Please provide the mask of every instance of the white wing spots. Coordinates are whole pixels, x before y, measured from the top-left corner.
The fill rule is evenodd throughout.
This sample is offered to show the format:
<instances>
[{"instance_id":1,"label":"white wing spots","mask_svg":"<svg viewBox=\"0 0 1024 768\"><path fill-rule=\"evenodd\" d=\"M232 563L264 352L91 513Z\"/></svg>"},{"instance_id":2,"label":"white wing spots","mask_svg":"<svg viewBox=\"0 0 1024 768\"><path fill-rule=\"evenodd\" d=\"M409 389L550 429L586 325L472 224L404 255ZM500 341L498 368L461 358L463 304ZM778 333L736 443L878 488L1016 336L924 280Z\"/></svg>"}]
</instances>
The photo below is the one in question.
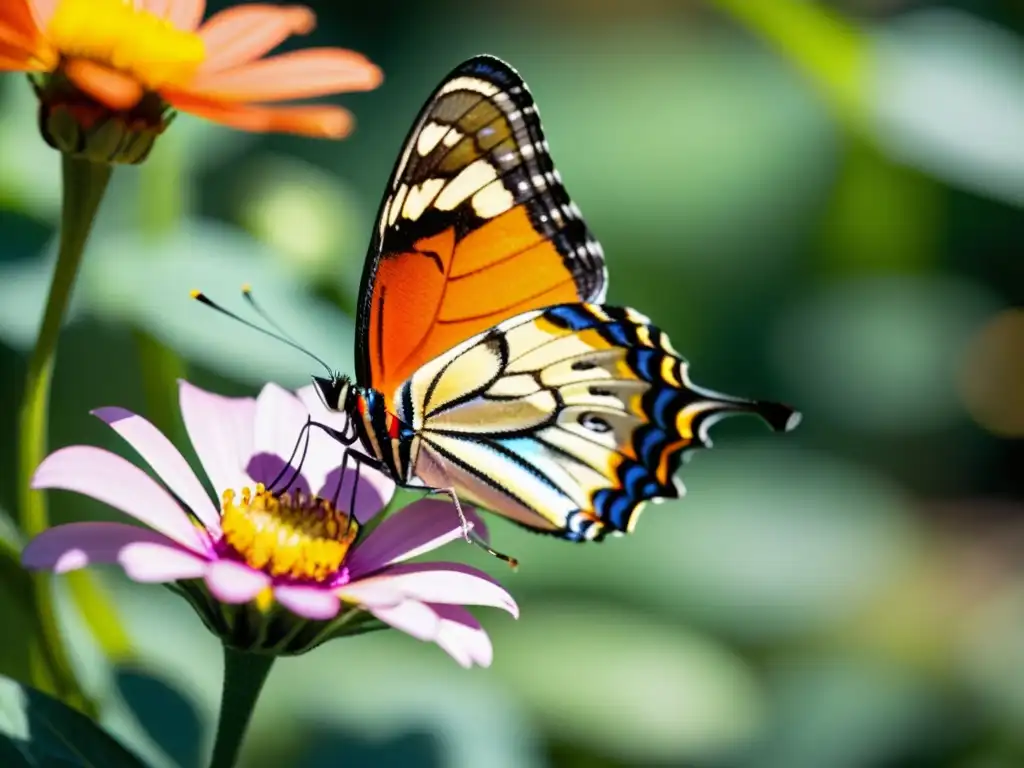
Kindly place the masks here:
<instances>
[{"instance_id":1,"label":"white wing spots","mask_svg":"<svg viewBox=\"0 0 1024 768\"><path fill-rule=\"evenodd\" d=\"M452 127L442 140L445 147L452 147L456 144L463 138L464 134ZM481 131L481 135L483 135L483 131Z\"/></svg>"},{"instance_id":2,"label":"white wing spots","mask_svg":"<svg viewBox=\"0 0 1024 768\"><path fill-rule=\"evenodd\" d=\"M629 321L635 324L643 326L648 326L651 324L651 320L646 316L632 308L626 308L625 311L626 316Z\"/></svg>"},{"instance_id":3,"label":"white wing spots","mask_svg":"<svg viewBox=\"0 0 1024 768\"><path fill-rule=\"evenodd\" d=\"M709 435L710 428L720 421L727 418L730 414L729 411L722 410L703 419L698 429L698 437L705 447L712 447L712 442ZM719 403L714 403L706 402L698 404L705 407L697 409L700 411L711 411L719 409L721 407ZM684 412L690 410L689 406ZM679 422L683 419L680 417Z\"/></svg>"},{"instance_id":4,"label":"white wing spots","mask_svg":"<svg viewBox=\"0 0 1024 768\"><path fill-rule=\"evenodd\" d=\"M410 188L407 194L401 215L406 219L414 221L418 219L436 198L438 194L444 187L445 181L441 179L429 179L421 184Z\"/></svg>"},{"instance_id":5,"label":"white wing spots","mask_svg":"<svg viewBox=\"0 0 1024 768\"><path fill-rule=\"evenodd\" d=\"M450 181L446 185L436 202L436 207L442 210L452 210L482 188L497 178L497 171L488 161L482 160L477 160L465 167Z\"/></svg>"},{"instance_id":6,"label":"white wing spots","mask_svg":"<svg viewBox=\"0 0 1024 768\"><path fill-rule=\"evenodd\" d=\"M478 215L487 218L501 213L511 208L514 202L513 196L497 178L497 171L493 165L485 160L481 159L475 161L461 170L455 178L448 182L434 204L439 210L451 211L471 197L474 210Z\"/></svg>"},{"instance_id":7,"label":"white wing spots","mask_svg":"<svg viewBox=\"0 0 1024 768\"><path fill-rule=\"evenodd\" d=\"M449 125L432 122L430 122L421 129L416 142L416 146L417 152L422 156L428 156L446 136L450 129Z\"/></svg>"},{"instance_id":8,"label":"white wing spots","mask_svg":"<svg viewBox=\"0 0 1024 768\"><path fill-rule=\"evenodd\" d=\"M681 356L673 346L667 334L663 333L661 337L661 345L662 349L677 358L681 358Z\"/></svg>"},{"instance_id":9,"label":"white wing spots","mask_svg":"<svg viewBox=\"0 0 1024 768\"><path fill-rule=\"evenodd\" d=\"M407 184L402 184L399 188L394 196L390 201L386 213L386 219L389 226L393 226L402 210L407 195L409 190ZM381 219L385 219L384 215Z\"/></svg>"},{"instance_id":10,"label":"white wing spots","mask_svg":"<svg viewBox=\"0 0 1024 768\"><path fill-rule=\"evenodd\" d=\"M497 85L477 78L465 76L467 77L458 77L448 81L441 89L438 95L442 95L460 90L466 90L478 93L490 97L494 97L500 93L500 89Z\"/></svg>"},{"instance_id":11,"label":"white wing spots","mask_svg":"<svg viewBox=\"0 0 1024 768\"><path fill-rule=\"evenodd\" d=\"M394 219L391 212L399 210L394 204L394 197L389 197L385 203L377 224L378 236L382 240L384 236L388 225L393 225Z\"/></svg>"},{"instance_id":12,"label":"white wing spots","mask_svg":"<svg viewBox=\"0 0 1024 768\"><path fill-rule=\"evenodd\" d=\"M472 206L477 216L486 219L492 218L506 212L514 206L514 196L503 184L500 180L496 180L477 192L472 199Z\"/></svg>"}]
</instances>

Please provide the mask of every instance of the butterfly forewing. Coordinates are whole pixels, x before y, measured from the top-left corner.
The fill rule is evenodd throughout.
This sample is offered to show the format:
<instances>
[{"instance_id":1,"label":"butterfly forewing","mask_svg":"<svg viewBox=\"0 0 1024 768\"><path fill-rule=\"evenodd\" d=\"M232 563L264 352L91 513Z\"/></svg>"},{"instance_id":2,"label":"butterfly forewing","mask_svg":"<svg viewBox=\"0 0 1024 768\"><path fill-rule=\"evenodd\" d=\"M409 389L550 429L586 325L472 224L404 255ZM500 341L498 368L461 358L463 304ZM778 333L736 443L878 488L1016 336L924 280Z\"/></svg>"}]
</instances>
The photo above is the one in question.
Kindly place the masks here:
<instances>
[{"instance_id":1,"label":"butterfly forewing","mask_svg":"<svg viewBox=\"0 0 1024 768\"><path fill-rule=\"evenodd\" d=\"M680 487L673 478L685 451L710 445L707 430L723 414L748 412L758 414L778 430L793 427L797 415L786 406L734 398L697 387L689 379L686 362L675 352L665 335L634 310L575 303L522 314L469 340L421 368L398 392L399 415L417 434L416 450L411 454L412 472L426 484L455 485L463 497L530 527L575 540L599 539L609 533L631 531L644 501L679 496Z\"/></svg>"},{"instance_id":2,"label":"butterfly forewing","mask_svg":"<svg viewBox=\"0 0 1024 768\"><path fill-rule=\"evenodd\" d=\"M523 312L566 302L603 300L606 282L603 254L565 190L551 160L533 99L521 77L505 63L490 57L476 57L459 66L442 83L424 106L407 140L385 194L363 278L357 334L357 382L381 390L391 407L394 390L420 367L478 333Z\"/></svg>"}]
</instances>

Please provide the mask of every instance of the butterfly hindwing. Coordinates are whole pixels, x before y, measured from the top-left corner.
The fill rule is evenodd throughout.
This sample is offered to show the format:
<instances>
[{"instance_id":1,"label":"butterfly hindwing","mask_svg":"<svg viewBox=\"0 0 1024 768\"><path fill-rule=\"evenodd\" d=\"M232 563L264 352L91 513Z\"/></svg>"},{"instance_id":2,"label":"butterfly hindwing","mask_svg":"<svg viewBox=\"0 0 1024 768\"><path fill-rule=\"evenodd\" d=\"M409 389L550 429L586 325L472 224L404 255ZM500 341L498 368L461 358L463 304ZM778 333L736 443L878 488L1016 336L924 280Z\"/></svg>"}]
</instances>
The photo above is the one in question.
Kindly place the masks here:
<instances>
[{"instance_id":1,"label":"butterfly hindwing","mask_svg":"<svg viewBox=\"0 0 1024 768\"><path fill-rule=\"evenodd\" d=\"M673 349L667 337L635 310L572 302L521 314L463 343L424 366L396 392L400 418L417 432L412 454L413 473L428 485L458 488L461 496L529 527L574 540L599 539L612 532L630 532L645 500L678 497L681 488L674 477L685 451L710 445L708 427L727 413L756 412L777 430L794 427L797 416L787 406L728 397L696 386L689 379L686 362Z\"/></svg>"},{"instance_id":2,"label":"butterfly hindwing","mask_svg":"<svg viewBox=\"0 0 1024 768\"><path fill-rule=\"evenodd\" d=\"M465 61L445 79L425 105L409 134L385 194L363 276L357 322L357 382L379 390L387 397L418 368L476 334L522 312L564 302L603 300L606 278L603 253L566 192L553 166L533 99L521 77L505 63L485 55Z\"/></svg>"}]
</instances>

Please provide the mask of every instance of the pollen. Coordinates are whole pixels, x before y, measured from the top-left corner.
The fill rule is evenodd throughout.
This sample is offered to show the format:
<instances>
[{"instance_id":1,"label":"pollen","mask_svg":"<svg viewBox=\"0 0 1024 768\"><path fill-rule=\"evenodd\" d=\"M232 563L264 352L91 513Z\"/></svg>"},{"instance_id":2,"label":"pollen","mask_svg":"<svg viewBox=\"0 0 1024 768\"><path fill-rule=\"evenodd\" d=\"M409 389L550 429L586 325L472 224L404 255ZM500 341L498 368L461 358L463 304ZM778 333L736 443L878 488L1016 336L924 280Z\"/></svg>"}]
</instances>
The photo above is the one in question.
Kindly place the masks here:
<instances>
[{"instance_id":1,"label":"pollen","mask_svg":"<svg viewBox=\"0 0 1024 768\"><path fill-rule=\"evenodd\" d=\"M168 84L179 84L189 80L205 59L204 41L196 34L178 29L170 22L136 6L133 0L61 0L45 32L50 42L65 58L80 58L94 61L130 75L150 90Z\"/></svg>"},{"instance_id":2,"label":"pollen","mask_svg":"<svg viewBox=\"0 0 1024 768\"><path fill-rule=\"evenodd\" d=\"M278 495L266 490L262 484L257 484L254 494L247 486L238 495L232 490L225 491L222 497L222 526L225 543L250 566L274 576L304 581L324 582L338 574L347 553L358 532L358 523L348 515L337 510L326 500L299 492L288 492Z\"/></svg>"}]
</instances>

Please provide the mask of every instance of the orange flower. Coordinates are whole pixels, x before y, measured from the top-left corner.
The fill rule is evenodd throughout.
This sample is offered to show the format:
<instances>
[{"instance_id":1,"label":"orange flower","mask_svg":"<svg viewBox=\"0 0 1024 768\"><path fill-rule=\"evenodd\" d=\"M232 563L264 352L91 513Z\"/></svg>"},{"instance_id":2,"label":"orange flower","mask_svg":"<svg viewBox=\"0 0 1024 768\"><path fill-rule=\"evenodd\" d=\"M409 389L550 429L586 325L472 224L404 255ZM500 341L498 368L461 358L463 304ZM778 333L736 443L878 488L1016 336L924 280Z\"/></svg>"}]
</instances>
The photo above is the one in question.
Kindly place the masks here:
<instances>
[{"instance_id":1,"label":"orange flower","mask_svg":"<svg viewBox=\"0 0 1024 768\"><path fill-rule=\"evenodd\" d=\"M381 71L359 53L335 48L308 49L261 58L292 35L309 33L316 23L313 12L301 6L244 5L224 10L201 24L206 0L0 0L0 70L45 73L34 80L45 105L62 107L85 129L110 113L117 113L130 126L139 123L159 129L167 106L242 130L284 132L339 139L352 129L352 116L340 107L324 105L279 105L275 102L377 88L382 79Z\"/></svg>"}]
</instances>

